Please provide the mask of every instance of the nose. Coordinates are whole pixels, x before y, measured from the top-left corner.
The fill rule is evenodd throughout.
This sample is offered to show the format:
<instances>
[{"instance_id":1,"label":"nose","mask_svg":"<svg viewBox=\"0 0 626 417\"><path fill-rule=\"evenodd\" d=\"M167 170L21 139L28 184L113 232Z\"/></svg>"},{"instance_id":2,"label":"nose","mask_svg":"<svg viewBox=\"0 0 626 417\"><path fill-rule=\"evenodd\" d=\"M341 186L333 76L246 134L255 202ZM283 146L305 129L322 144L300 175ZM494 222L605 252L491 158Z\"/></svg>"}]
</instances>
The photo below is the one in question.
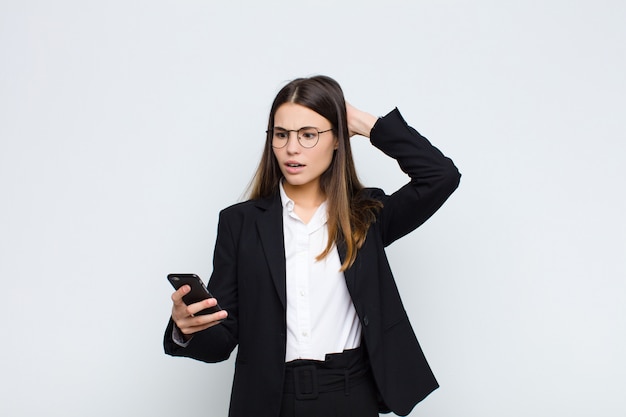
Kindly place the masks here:
<instances>
[{"instance_id":1,"label":"nose","mask_svg":"<svg viewBox=\"0 0 626 417\"><path fill-rule=\"evenodd\" d=\"M286 151L290 154L299 153L301 149L301 146L299 142L298 136L298 132L296 131L289 131L288 134L287 144L285 145L286 149Z\"/></svg>"}]
</instances>

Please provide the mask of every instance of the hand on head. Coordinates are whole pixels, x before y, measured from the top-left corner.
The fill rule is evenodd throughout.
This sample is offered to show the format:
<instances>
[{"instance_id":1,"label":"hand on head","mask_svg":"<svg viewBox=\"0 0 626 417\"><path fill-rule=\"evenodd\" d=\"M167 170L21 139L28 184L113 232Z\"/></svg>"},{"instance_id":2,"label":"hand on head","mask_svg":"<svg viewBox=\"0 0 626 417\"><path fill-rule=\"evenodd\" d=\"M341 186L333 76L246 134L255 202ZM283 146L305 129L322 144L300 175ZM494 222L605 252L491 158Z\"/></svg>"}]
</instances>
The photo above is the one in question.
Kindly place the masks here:
<instances>
[{"instance_id":1,"label":"hand on head","mask_svg":"<svg viewBox=\"0 0 626 417\"><path fill-rule=\"evenodd\" d=\"M369 113L359 110L347 102L346 103L346 108L348 128L350 136L359 135L369 138L371 130L378 119Z\"/></svg>"}]
</instances>

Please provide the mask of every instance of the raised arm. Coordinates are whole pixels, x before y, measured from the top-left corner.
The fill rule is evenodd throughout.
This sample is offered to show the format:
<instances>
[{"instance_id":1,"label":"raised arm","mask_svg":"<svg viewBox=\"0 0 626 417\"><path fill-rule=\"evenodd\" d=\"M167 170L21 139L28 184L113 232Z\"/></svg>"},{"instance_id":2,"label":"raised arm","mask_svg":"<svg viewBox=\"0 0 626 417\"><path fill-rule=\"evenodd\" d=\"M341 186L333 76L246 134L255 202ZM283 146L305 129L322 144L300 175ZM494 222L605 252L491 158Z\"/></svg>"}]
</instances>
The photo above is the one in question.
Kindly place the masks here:
<instances>
[{"instance_id":1,"label":"raised arm","mask_svg":"<svg viewBox=\"0 0 626 417\"><path fill-rule=\"evenodd\" d=\"M458 186L460 179L460 174L453 162L414 129L406 123L399 111L395 109L387 115L378 119L349 105L348 110L348 123L351 134L357 134L368 137L373 145L397 161L402 171L410 177L409 183L390 195L386 195L380 190L372 190L372 197L381 200L384 205L378 220L385 245L389 244L418 227L437 211Z\"/></svg>"}]
</instances>

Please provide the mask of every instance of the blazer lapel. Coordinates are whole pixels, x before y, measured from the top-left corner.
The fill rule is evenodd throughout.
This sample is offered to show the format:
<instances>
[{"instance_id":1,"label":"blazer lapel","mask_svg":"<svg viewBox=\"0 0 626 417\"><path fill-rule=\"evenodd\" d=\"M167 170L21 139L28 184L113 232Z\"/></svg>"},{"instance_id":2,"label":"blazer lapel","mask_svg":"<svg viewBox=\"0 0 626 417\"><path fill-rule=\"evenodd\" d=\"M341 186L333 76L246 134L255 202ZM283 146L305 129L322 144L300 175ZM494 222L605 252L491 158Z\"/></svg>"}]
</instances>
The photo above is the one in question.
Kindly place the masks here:
<instances>
[{"instance_id":1,"label":"blazer lapel","mask_svg":"<svg viewBox=\"0 0 626 417\"><path fill-rule=\"evenodd\" d=\"M279 297L285 310L286 308L286 277L284 241L282 211L282 207L279 193L273 198L258 201L258 206L266 211L258 217L257 228L271 275Z\"/></svg>"}]
</instances>

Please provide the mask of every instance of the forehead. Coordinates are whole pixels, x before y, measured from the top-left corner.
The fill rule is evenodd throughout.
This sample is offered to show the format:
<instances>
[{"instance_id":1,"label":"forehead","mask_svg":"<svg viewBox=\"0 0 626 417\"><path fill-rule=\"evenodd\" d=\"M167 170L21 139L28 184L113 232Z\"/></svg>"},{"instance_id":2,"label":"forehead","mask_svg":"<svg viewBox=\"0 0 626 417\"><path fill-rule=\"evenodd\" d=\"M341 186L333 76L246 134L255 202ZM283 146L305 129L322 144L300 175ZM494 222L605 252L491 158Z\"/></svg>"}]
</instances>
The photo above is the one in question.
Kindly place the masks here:
<instances>
[{"instance_id":1,"label":"forehead","mask_svg":"<svg viewBox=\"0 0 626 417\"><path fill-rule=\"evenodd\" d=\"M302 127L308 126L326 129L332 127L330 122L324 117L312 110L304 106L293 103L285 103L278 108L274 116L274 126L289 129L298 129Z\"/></svg>"}]
</instances>

